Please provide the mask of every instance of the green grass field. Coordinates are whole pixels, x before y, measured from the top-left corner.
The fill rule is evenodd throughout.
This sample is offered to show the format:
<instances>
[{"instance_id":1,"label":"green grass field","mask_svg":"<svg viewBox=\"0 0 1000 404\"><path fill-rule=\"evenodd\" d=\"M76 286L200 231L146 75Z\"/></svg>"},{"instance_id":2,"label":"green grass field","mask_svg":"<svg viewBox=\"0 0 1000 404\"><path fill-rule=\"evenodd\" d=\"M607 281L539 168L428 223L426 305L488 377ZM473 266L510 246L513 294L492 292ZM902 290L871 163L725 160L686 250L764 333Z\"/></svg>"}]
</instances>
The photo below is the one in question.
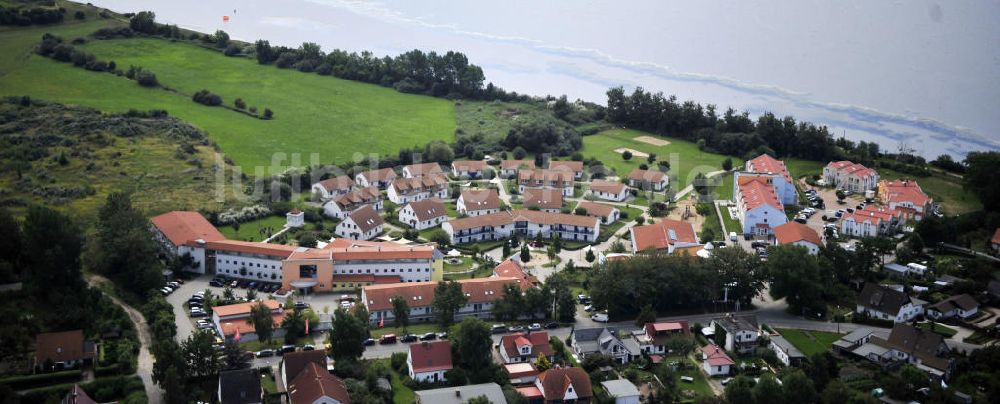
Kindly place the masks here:
<instances>
[{"instance_id":1,"label":"green grass field","mask_svg":"<svg viewBox=\"0 0 1000 404\"><path fill-rule=\"evenodd\" d=\"M932 328L931 322L924 322L917 325L920 329L929 330L945 337L945 338L949 338L957 334L957 330L939 323L934 323Z\"/></svg>"},{"instance_id":2,"label":"green grass field","mask_svg":"<svg viewBox=\"0 0 1000 404\"><path fill-rule=\"evenodd\" d=\"M273 233L279 232L284 226L286 222L286 218L281 216L268 216L257 220L241 223L238 231L231 226L227 226L219 227L218 230L229 239L238 240L262 241L267 237L267 233L263 229L270 228Z\"/></svg>"},{"instance_id":3,"label":"green grass field","mask_svg":"<svg viewBox=\"0 0 1000 404\"><path fill-rule=\"evenodd\" d=\"M583 138L584 147L581 152L588 157L594 157L602 161L608 169L612 169L620 176L626 176L634 169L647 162L646 158L635 156L629 161L625 161L620 154L613 150L620 148L627 148L651 154L655 152L658 161L668 161L671 166L669 173L672 182L678 189L684 187L694 178L697 173L706 173L722 169L721 165L727 156L699 151L694 143L672 138L666 138L635 130L625 129L613 129ZM671 142L664 146L658 146L634 140L638 136L651 136ZM742 160L733 157L734 166L742 165Z\"/></svg>"},{"instance_id":4,"label":"green grass field","mask_svg":"<svg viewBox=\"0 0 1000 404\"><path fill-rule=\"evenodd\" d=\"M839 340L842 335L832 332L810 331L791 329L776 329L777 332L807 356L817 353L824 352L830 350L833 342Z\"/></svg>"},{"instance_id":5,"label":"green grass field","mask_svg":"<svg viewBox=\"0 0 1000 404\"><path fill-rule=\"evenodd\" d=\"M804 160L793 158L786 158L782 160L785 164L790 174L797 179L806 176L818 175L822 176L823 169L826 165L826 163L815 161Z\"/></svg>"},{"instance_id":6,"label":"green grass field","mask_svg":"<svg viewBox=\"0 0 1000 404\"><path fill-rule=\"evenodd\" d=\"M91 72L33 54L32 49L40 40L42 33L51 32L68 40L87 34L109 23L105 21L87 22L26 29L0 31L0 51L9 56L0 61L0 95L21 95L118 112L130 109L162 109L203 129L237 165L252 175L255 166L270 167L273 158L286 159L275 162L277 166L310 165L310 153L317 153L318 163L343 162L353 159L356 153L394 153L402 146L422 145L433 139L453 140L455 126L455 111L451 101L424 96L404 94L380 86L263 66L247 58L226 57L219 53L186 43L144 38L92 41L80 46L103 60L114 60L119 66L140 65L154 72L162 84L179 92L142 88L132 81L111 74ZM189 96L200 89L208 89L222 97L227 106L238 97L262 111L266 106L275 112L275 120L265 121L217 107L208 107L192 102ZM300 161L288 161L294 152L302 155Z\"/></svg>"}]
</instances>

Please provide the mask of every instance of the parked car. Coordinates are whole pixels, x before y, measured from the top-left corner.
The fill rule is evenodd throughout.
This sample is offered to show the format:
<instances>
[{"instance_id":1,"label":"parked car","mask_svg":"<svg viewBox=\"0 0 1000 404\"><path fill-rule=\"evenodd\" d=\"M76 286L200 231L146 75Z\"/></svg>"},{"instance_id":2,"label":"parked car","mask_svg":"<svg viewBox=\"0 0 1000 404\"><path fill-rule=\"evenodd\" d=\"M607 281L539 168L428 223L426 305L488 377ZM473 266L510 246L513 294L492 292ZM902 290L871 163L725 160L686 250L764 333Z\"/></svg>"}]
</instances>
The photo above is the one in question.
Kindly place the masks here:
<instances>
[{"instance_id":1,"label":"parked car","mask_svg":"<svg viewBox=\"0 0 1000 404\"><path fill-rule=\"evenodd\" d=\"M310 344L307 344L302 347L302 351L311 351L315 350L315 346Z\"/></svg>"},{"instance_id":2,"label":"parked car","mask_svg":"<svg viewBox=\"0 0 1000 404\"><path fill-rule=\"evenodd\" d=\"M794 221L802 224L806 224L807 223L807 219L803 217L800 216L795 218L794 217Z\"/></svg>"},{"instance_id":3,"label":"parked car","mask_svg":"<svg viewBox=\"0 0 1000 404\"><path fill-rule=\"evenodd\" d=\"M309 307L310 306L306 303L302 301L298 301L294 303L294 308L297 309L305 309Z\"/></svg>"},{"instance_id":4,"label":"parked car","mask_svg":"<svg viewBox=\"0 0 1000 404\"><path fill-rule=\"evenodd\" d=\"M265 350L258 351L255 355L259 358L271 357L275 354L274 350L270 349L263 349Z\"/></svg>"},{"instance_id":5,"label":"parked car","mask_svg":"<svg viewBox=\"0 0 1000 404\"><path fill-rule=\"evenodd\" d=\"M600 313L596 313L591 317L593 321L600 322L608 322L609 318L608 314L603 312L598 312Z\"/></svg>"},{"instance_id":6,"label":"parked car","mask_svg":"<svg viewBox=\"0 0 1000 404\"><path fill-rule=\"evenodd\" d=\"M517 325L519 326L513 326L508 328L507 331L508 332L514 333L515 332L521 332L525 331L525 327L523 326Z\"/></svg>"},{"instance_id":7,"label":"parked car","mask_svg":"<svg viewBox=\"0 0 1000 404\"><path fill-rule=\"evenodd\" d=\"M222 287L223 285L223 283L221 281L217 280L213 280L209 282L209 285L215 287Z\"/></svg>"},{"instance_id":8,"label":"parked car","mask_svg":"<svg viewBox=\"0 0 1000 404\"><path fill-rule=\"evenodd\" d=\"M546 323L545 328L550 329L555 329L559 327L559 323L555 322L551 322L547 324Z\"/></svg>"},{"instance_id":9,"label":"parked car","mask_svg":"<svg viewBox=\"0 0 1000 404\"><path fill-rule=\"evenodd\" d=\"M363 345L368 346L376 345L375 344L376 341L373 338L368 338L364 341Z\"/></svg>"},{"instance_id":10,"label":"parked car","mask_svg":"<svg viewBox=\"0 0 1000 404\"><path fill-rule=\"evenodd\" d=\"M278 352L279 355L283 355L283 354L291 352L295 352L297 346L293 345L283 345L279 351Z\"/></svg>"},{"instance_id":11,"label":"parked car","mask_svg":"<svg viewBox=\"0 0 1000 404\"><path fill-rule=\"evenodd\" d=\"M721 384L724 386L730 383L733 379L731 378L726 378L721 381Z\"/></svg>"},{"instance_id":12,"label":"parked car","mask_svg":"<svg viewBox=\"0 0 1000 404\"><path fill-rule=\"evenodd\" d=\"M492 333L496 334L500 333L504 333L508 331L506 325L502 324L494 324L491 328Z\"/></svg>"},{"instance_id":13,"label":"parked car","mask_svg":"<svg viewBox=\"0 0 1000 404\"><path fill-rule=\"evenodd\" d=\"M397 339L395 334L385 334L379 338L379 343L382 344L393 344L397 342Z\"/></svg>"},{"instance_id":14,"label":"parked car","mask_svg":"<svg viewBox=\"0 0 1000 404\"><path fill-rule=\"evenodd\" d=\"M441 340L448 339L448 333L446 332L439 332L434 335L436 335L438 339L443 339Z\"/></svg>"},{"instance_id":15,"label":"parked car","mask_svg":"<svg viewBox=\"0 0 1000 404\"><path fill-rule=\"evenodd\" d=\"M760 240L756 240L751 243L751 247L755 248L764 247L766 248L769 245L768 242Z\"/></svg>"},{"instance_id":16,"label":"parked car","mask_svg":"<svg viewBox=\"0 0 1000 404\"><path fill-rule=\"evenodd\" d=\"M578 300L580 304L585 304L589 303L591 299L588 295L580 294L578 296Z\"/></svg>"},{"instance_id":17,"label":"parked car","mask_svg":"<svg viewBox=\"0 0 1000 404\"><path fill-rule=\"evenodd\" d=\"M736 242L738 240L738 236L736 232L730 232L729 234L729 238L732 242Z\"/></svg>"},{"instance_id":18,"label":"parked car","mask_svg":"<svg viewBox=\"0 0 1000 404\"><path fill-rule=\"evenodd\" d=\"M586 312L590 312L593 311L593 306L588 304L588 305L585 306L584 309Z\"/></svg>"},{"instance_id":19,"label":"parked car","mask_svg":"<svg viewBox=\"0 0 1000 404\"><path fill-rule=\"evenodd\" d=\"M530 325L526 328L530 331L538 331L542 329L542 325L538 323L534 323Z\"/></svg>"},{"instance_id":20,"label":"parked car","mask_svg":"<svg viewBox=\"0 0 1000 404\"><path fill-rule=\"evenodd\" d=\"M400 341L404 343L410 343L415 342L420 338L414 334L406 334L400 338Z\"/></svg>"},{"instance_id":21,"label":"parked car","mask_svg":"<svg viewBox=\"0 0 1000 404\"><path fill-rule=\"evenodd\" d=\"M424 341L428 341L437 339L437 335L435 333L429 332L420 336L420 340Z\"/></svg>"}]
</instances>

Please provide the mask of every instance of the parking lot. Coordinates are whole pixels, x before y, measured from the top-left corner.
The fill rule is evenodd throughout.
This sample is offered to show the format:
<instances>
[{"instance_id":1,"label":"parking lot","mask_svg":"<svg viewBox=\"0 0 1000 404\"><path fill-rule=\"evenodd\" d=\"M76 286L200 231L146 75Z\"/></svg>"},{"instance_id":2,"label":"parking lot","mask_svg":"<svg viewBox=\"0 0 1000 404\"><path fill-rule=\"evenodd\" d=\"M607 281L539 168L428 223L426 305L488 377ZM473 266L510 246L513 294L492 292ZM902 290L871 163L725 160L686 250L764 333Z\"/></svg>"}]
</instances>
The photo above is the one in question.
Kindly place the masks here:
<instances>
[{"instance_id":1,"label":"parking lot","mask_svg":"<svg viewBox=\"0 0 1000 404\"><path fill-rule=\"evenodd\" d=\"M832 223L836 225L838 234L840 233L840 221L830 222L824 221L823 217L828 211L835 212L840 209L854 208L864 201L863 195L851 195L846 198L844 203L839 203L834 189L828 188L814 188L802 183L804 191L810 189L816 189L818 197L824 201L825 208L816 208L816 213L807 219L806 225L815 231L825 239L826 235L824 228L825 224Z\"/></svg>"}]
</instances>

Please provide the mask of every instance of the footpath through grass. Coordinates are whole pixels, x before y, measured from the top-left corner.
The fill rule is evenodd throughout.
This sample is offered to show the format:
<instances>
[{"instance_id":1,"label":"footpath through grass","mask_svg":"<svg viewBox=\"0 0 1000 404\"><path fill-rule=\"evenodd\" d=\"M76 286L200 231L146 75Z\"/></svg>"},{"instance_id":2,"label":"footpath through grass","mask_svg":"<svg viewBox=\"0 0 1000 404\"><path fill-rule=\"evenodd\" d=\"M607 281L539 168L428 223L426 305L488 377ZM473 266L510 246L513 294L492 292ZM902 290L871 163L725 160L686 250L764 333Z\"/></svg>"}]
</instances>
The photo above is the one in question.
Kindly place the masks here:
<instances>
[{"instance_id":1,"label":"footpath through grass","mask_svg":"<svg viewBox=\"0 0 1000 404\"><path fill-rule=\"evenodd\" d=\"M154 72L161 83L180 92L143 88L133 81L107 73L96 73L35 55L32 50L46 31L70 41L107 25L107 20L82 23L0 31L0 51L9 56L0 61L0 95L29 95L36 98L87 106L110 112L162 109L201 128L248 174L253 174L256 166L267 167L276 159L277 166L310 165L310 154L316 153L319 163L351 161L356 153L394 154L402 146L422 145L433 139L452 141L455 127L455 111L451 101L425 96L405 94L380 86L261 65L248 58L230 57L192 44L149 38L116 39L103 41L91 40L79 47L93 53L101 60L113 60L120 66L138 65ZM191 94L205 88L221 96L228 106L238 97L261 110L271 108L275 115L275 120L261 120L221 108L204 106L191 101ZM295 153L301 155L299 161L290 160Z\"/></svg>"},{"instance_id":2,"label":"footpath through grass","mask_svg":"<svg viewBox=\"0 0 1000 404\"><path fill-rule=\"evenodd\" d=\"M626 148L649 154L655 153L658 161L668 161L671 167L669 173L672 181L676 181L676 188L680 189L687 185L697 174L720 170L723 162L728 156L711 153L701 152L694 143L682 140L657 136L646 132L628 129L613 129L584 137L582 153L588 157L594 157L602 161L608 169L612 169L620 176L626 176L634 169L639 168L640 164L648 164L646 157L633 156L630 161L625 161L620 153L613 151L620 148ZM634 140L639 136L648 136L671 143L661 146ZM732 156L734 166L742 165L742 160ZM655 168L655 163L649 166Z\"/></svg>"}]
</instances>

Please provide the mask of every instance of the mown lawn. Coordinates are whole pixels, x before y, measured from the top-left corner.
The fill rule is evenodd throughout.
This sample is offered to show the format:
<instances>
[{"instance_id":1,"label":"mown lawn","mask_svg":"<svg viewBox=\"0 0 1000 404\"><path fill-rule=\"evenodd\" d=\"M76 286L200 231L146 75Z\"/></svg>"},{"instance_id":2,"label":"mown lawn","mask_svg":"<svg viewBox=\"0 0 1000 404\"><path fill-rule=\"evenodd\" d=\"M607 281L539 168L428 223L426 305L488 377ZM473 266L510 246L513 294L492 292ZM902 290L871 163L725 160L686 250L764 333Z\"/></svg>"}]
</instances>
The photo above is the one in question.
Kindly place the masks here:
<instances>
[{"instance_id":1,"label":"mown lawn","mask_svg":"<svg viewBox=\"0 0 1000 404\"><path fill-rule=\"evenodd\" d=\"M817 175L822 176L823 169L826 165L826 163L817 161L804 160L793 158L786 158L782 160L785 164L790 174L793 178L797 179L806 176L810 176Z\"/></svg>"},{"instance_id":2,"label":"mown lawn","mask_svg":"<svg viewBox=\"0 0 1000 404\"><path fill-rule=\"evenodd\" d=\"M0 95L28 95L37 98L92 107L111 112L162 109L205 130L221 149L250 175L256 167L280 166L312 164L311 155L315 153L317 163L344 162L353 159L356 153L394 153L402 146L422 145L433 139L453 140L456 115L451 101L424 96L404 94L380 86L259 65L249 58L231 57L190 44L159 39L140 38L91 41L79 46L104 60L113 60L120 66L138 65L154 72L161 84L174 89L179 93L139 87L135 82L111 74L91 72L33 54L31 50L40 40L42 33L49 32L62 36L68 41L91 32L108 23L95 21L90 23L61 25L0 32L0 50L7 56L0 64ZM275 118L269 122L218 107L207 107L190 101L191 94L205 88L221 96L227 106L238 97L261 111L266 107L274 110ZM298 161L292 159L293 154L301 155Z\"/></svg>"},{"instance_id":3,"label":"mown lawn","mask_svg":"<svg viewBox=\"0 0 1000 404\"><path fill-rule=\"evenodd\" d=\"M229 239L237 240L262 241L268 237L268 229L273 234L281 231L286 223L286 218L281 216L269 216L255 220L240 224L238 231L232 226L227 226L219 227L218 230Z\"/></svg>"},{"instance_id":4,"label":"mown lawn","mask_svg":"<svg viewBox=\"0 0 1000 404\"><path fill-rule=\"evenodd\" d=\"M403 375L399 374L396 370L391 368L391 360L387 358L385 359L372 360L371 366L381 366L389 370L391 377L390 383L391 383L393 395L393 404L410 404L415 402L415 393L403 383Z\"/></svg>"},{"instance_id":5,"label":"mown lawn","mask_svg":"<svg viewBox=\"0 0 1000 404\"><path fill-rule=\"evenodd\" d=\"M795 329L776 329L776 331L797 348L806 356L827 351L831 349L832 343L840 339L843 334L828 332L799 330Z\"/></svg>"},{"instance_id":6,"label":"mown lawn","mask_svg":"<svg viewBox=\"0 0 1000 404\"><path fill-rule=\"evenodd\" d=\"M933 328L930 322L925 322L923 323L919 323L917 326L922 329L931 331L941 335L947 338L954 336L957 332L957 330L939 323L933 323Z\"/></svg>"},{"instance_id":7,"label":"mown lawn","mask_svg":"<svg viewBox=\"0 0 1000 404\"><path fill-rule=\"evenodd\" d=\"M594 157L602 161L607 168L612 169L620 176L626 176L641 164L647 164L647 159L643 157L633 156L631 160L625 161L620 154L613 150L620 148L627 148L651 154L655 152L658 161L668 161L671 167L669 173L672 184L676 181L676 188L680 189L689 184L696 174L720 170L723 162L728 156L700 151L694 143L672 138L660 137L649 133L628 129L612 129L593 135L584 137L582 153L587 157ZM671 142L667 146L658 146L633 140L640 136L651 136ZM733 157L734 166L740 166L743 160ZM655 169L655 164L650 166Z\"/></svg>"}]
</instances>

